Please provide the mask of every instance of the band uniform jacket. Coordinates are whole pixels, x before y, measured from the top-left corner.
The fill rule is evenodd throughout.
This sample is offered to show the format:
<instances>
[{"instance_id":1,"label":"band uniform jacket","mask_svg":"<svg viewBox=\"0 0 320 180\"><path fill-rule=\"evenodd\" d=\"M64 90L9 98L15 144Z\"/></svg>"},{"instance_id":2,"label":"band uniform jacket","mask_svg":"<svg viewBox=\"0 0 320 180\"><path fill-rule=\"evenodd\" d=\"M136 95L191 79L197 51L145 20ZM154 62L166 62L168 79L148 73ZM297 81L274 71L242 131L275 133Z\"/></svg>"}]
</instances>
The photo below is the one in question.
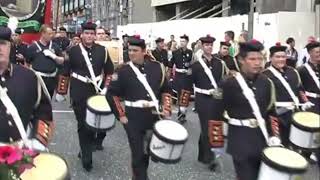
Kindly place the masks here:
<instances>
[{"instance_id":1,"label":"band uniform jacket","mask_svg":"<svg viewBox=\"0 0 320 180\"><path fill-rule=\"evenodd\" d=\"M300 93L303 92L303 88L302 86L300 77L297 70L291 67L287 66L288 67L284 67L284 72L279 71L278 69L274 67L283 77L290 86L296 97L298 97L303 104L304 98L303 100ZM263 73L270 79L271 79L275 86L276 92L276 101L279 102L293 102L293 100L288 92L284 86L278 78L268 69L265 69Z\"/></svg>"},{"instance_id":2,"label":"band uniform jacket","mask_svg":"<svg viewBox=\"0 0 320 180\"><path fill-rule=\"evenodd\" d=\"M32 68L36 71L38 71L44 73L55 73L53 72L57 71L58 65L54 60L49 57L46 57L43 52L43 50L48 49L53 52L58 56L62 56L62 52L60 48L56 43L52 42L51 49L50 48L50 43L49 43L45 46L39 41L37 41L37 42L41 48L41 51L35 43L31 44L28 48L27 53L27 62L32 65Z\"/></svg>"},{"instance_id":3,"label":"band uniform jacket","mask_svg":"<svg viewBox=\"0 0 320 180\"><path fill-rule=\"evenodd\" d=\"M266 141L259 127L254 128L243 126L236 126L229 124L227 152L233 156L234 158L239 159L250 157L260 157L263 149L267 146ZM236 79L233 76L226 79L223 84L223 100L225 109L228 114L229 118L240 119L256 119L254 115L253 116L253 111L248 101L244 95L243 96L242 90ZM245 80L249 88L253 91L262 116L266 122L266 126L270 137L270 133L272 137L271 123L268 116L275 116L274 101L275 103L275 90L272 81L263 74L259 74L256 78L251 79L244 77Z\"/></svg>"},{"instance_id":4,"label":"band uniform jacket","mask_svg":"<svg viewBox=\"0 0 320 180\"><path fill-rule=\"evenodd\" d=\"M118 119L121 114L119 106L119 102L116 98L121 98L126 101L130 101L133 102L139 100L145 100L150 101L152 100L142 83L138 80L136 75L132 69L129 64L125 64L114 74L106 95L108 101L111 106L113 112ZM158 100L161 100L161 93L170 93L170 89L163 70L160 63L156 61L149 60L145 60L144 65L136 65L141 73L145 74L147 80L150 86ZM140 129L144 130L153 128L153 124L160 118L152 113L155 112L155 108L139 108L129 107L125 106L125 115L127 116L129 123L127 125L135 129Z\"/></svg>"},{"instance_id":5,"label":"band uniform jacket","mask_svg":"<svg viewBox=\"0 0 320 180\"><path fill-rule=\"evenodd\" d=\"M303 87L309 100L314 104L315 104L311 109L310 107L310 111L315 113L320 114L320 87L317 86L314 80L310 74L307 69L304 65L303 65L298 68L298 69ZM320 81L320 65L315 66L310 62L308 62L308 63L313 70L316 76L316 79L319 83ZM317 97L314 97L308 96L308 93L313 93L317 95Z\"/></svg>"},{"instance_id":6,"label":"band uniform jacket","mask_svg":"<svg viewBox=\"0 0 320 180\"><path fill-rule=\"evenodd\" d=\"M222 114L223 108L221 104L222 102L221 97L219 98L214 98L213 96L201 94L202 93L196 93L196 95L195 108L200 111L202 108L206 109L209 107L214 107L214 111L208 111L215 114L214 117L209 117L212 118L219 118ZM192 76L192 82L195 86L195 87L206 90L214 89L213 85L212 85L210 80L204 70L200 63L197 61L192 64L192 73L191 78ZM207 61L203 56L203 59L206 64L211 71L212 75L215 80L220 91L222 91L221 87L221 83L223 79L224 79L228 72L228 68L227 68L225 63L219 59L213 57L211 61ZM207 99L206 103L203 103L204 99ZM191 85L188 86L192 86L192 83Z\"/></svg>"},{"instance_id":7,"label":"band uniform jacket","mask_svg":"<svg viewBox=\"0 0 320 180\"><path fill-rule=\"evenodd\" d=\"M168 66L168 54L167 50L160 50L156 48L156 49L152 51L152 54L158 62L162 63L166 66Z\"/></svg>"},{"instance_id":8,"label":"band uniform jacket","mask_svg":"<svg viewBox=\"0 0 320 180\"><path fill-rule=\"evenodd\" d=\"M224 61L229 70L238 71L239 73L239 66L237 61L236 58L233 57L229 55L225 56L220 55L222 54L216 53L218 54L214 54L214 58L215 56L216 58Z\"/></svg>"},{"instance_id":9,"label":"band uniform jacket","mask_svg":"<svg viewBox=\"0 0 320 180\"><path fill-rule=\"evenodd\" d=\"M168 64L168 68L173 68L174 64L176 69L177 69L186 70L190 70L191 66L192 58L193 54L192 50L188 49L185 50L185 51L181 48L173 52L172 57ZM190 84L191 78L190 73L178 73L177 70L176 70L175 77L173 83L173 89L177 91L179 93L180 90L183 89L187 89L190 91L192 87L188 87Z\"/></svg>"},{"instance_id":10,"label":"band uniform jacket","mask_svg":"<svg viewBox=\"0 0 320 180\"><path fill-rule=\"evenodd\" d=\"M18 64L20 63L24 64L24 63L23 59L22 61L18 59L17 59L16 55L18 54L22 54L24 57L25 58L27 57L27 53L28 45L22 42L21 44L14 44L11 46L10 55L10 60L11 60L10 62L14 64Z\"/></svg>"},{"instance_id":11,"label":"band uniform jacket","mask_svg":"<svg viewBox=\"0 0 320 180\"><path fill-rule=\"evenodd\" d=\"M0 83L2 87L8 89L7 93L9 97L15 106L18 111L25 129L26 129L30 122L34 128L36 127L40 120L50 122L52 122L52 108L51 103L47 96L43 92L40 84L34 72L30 70L19 65L11 64L7 70L0 78ZM21 139L21 136L11 115L8 115L6 108L0 100L0 142L9 143L16 141ZM32 133L37 133L33 131ZM35 134L31 134L32 136Z\"/></svg>"},{"instance_id":12,"label":"band uniform jacket","mask_svg":"<svg viewBox=\"0 0 320 180\"><path fill-rule=\"evenodd\" d=\"M101 75L105 79L106 75L112 75L113 73L114 67L110 57L106 52L106 48L98 44L94 44L91 48L84 47L87 52L93 68L94 73L96 77ZM69 52L69 61L65 61L63 73L64 76L71 76L71 73L75 73L82 76L91 78L86 62L83 56L79 45L78 45L71 48ZM75 78L71 77L70 82L70 96L73 102L85 102L89 97L97 94L94 85L90 83L85 83ZM102 82L101 87L103 90L104 86L104 82Z\"/></svg>"}]
</instances>

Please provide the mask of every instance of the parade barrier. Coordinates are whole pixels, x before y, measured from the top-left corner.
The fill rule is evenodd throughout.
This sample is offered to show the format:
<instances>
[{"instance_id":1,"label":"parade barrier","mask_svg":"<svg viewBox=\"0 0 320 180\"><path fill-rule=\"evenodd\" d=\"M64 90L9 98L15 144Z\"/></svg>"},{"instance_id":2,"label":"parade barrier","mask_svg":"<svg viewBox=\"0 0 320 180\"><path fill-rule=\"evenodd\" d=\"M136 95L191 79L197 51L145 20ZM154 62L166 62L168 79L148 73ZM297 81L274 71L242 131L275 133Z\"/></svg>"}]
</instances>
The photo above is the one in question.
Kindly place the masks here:
<instances>
[{"instance_id":1,"label":"parade barrier","mask_svg":"<svg viewBox=\"0 0 320 180\"><path fill-rule=\"evenodd\" d=\"M198 38L208 34L215 37L217 40L216 42L224 41L224 32L230 30L235 32L236 41L243 29L247 29L248 21L247 15L238 16L222 17L200 19L178 20L167 21L151 23L131 24L123 26L118 26L117 36L120 37L125 34L133 35L134 34L140 34L143 39L145 39L149 47L155 47L155 43L154 41L158 36L169 40L170 35L175 35L177 41L179 36L185 34L189 35L190 42L195 42ZM254 38L263 43L267 48L272 46L276 42L282 41L283 45L288 37L294 37L296 41L296 48L301 50L306 43L308 36L315 35L315 20L316 16L315 13L305 12L281 12L277 13L260 15L256 13L254 20ZM213 49L216 53L219 47L217 44Z\"/></svg>"}]
</instances>

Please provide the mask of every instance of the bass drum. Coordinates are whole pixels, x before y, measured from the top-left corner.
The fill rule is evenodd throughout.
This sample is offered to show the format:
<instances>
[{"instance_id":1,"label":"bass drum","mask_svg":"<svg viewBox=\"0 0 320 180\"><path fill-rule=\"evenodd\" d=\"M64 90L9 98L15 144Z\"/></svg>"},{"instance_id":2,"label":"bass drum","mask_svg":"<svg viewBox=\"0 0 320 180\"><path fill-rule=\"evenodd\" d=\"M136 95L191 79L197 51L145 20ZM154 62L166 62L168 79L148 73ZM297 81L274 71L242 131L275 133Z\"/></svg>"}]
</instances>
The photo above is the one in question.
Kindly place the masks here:
<instances>
[{"instance_id":1,"label":"bass drum","mask_svg":"<svg viewBox=\"0 0 320 180\"><path fill-rule=\"evenodd\" d=\"M151 140L150 145L150 153L152 157L152 158L164 163L176 163L180 161L183 150L188 137L188 133L186 129L180 124L176 122L169 120L161 120L156 123L154 127L154 133Z\"/></svg>"},{"instance_id":2,"label":"bass drum","mask_svg":"<svg viewBox=\"0 0 320 180\"><path fill-rule=\"evenodd\" d=\"M262 163L261 163L259 175L258 180L285 180L302 179L301 176L304 172L306 172L308 164L307 160L301 155L294 151L285 148L279 147L269 147L265 149L264 150L262 156Z\"/></svg>"},{"instance_id":3,"label":"bass drum","mask_svg":"<svg viewBox=\"0 0 320 180\"><path fill-rule=\"evenodd\" d=\"M70 180L71 178L68 170L68 166L65 160L57 155L56 154L46 153L40 153L39 155L35 157L34 162L35 167L31 169L29 169L24 172L20 175L21 180Z\"/></svg>"},{"instance_id":4,"label":"bass drum","mask_svg":"<svg viewBox=\"0 0 320 180\"><path fill-rule=\"evenodd\" d=\"M318 149L319 147L320 149L320 115L310 112L298 112L293 115L293 119L290 131L290 135L289 138L293 146L297 147L297 148L309 151L313 151Z\"/></svg>"}]
</instances>

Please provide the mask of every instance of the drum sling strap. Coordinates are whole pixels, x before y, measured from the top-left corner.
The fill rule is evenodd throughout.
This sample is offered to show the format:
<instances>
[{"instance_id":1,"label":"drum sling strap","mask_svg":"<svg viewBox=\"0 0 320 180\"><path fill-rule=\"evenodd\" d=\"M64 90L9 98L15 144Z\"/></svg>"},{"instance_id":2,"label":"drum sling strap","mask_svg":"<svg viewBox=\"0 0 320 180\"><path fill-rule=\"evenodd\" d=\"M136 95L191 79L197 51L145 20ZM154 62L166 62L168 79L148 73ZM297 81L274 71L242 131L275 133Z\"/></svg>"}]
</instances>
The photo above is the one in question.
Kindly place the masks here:
<instances>
[{"instance_id":1,"label":"drum sling strap","mask_svg":"<svg viewBox=\"0 0 320 180\"><path fill-rule=\"evenodd\" d=\"M287 91L294 102L296 107L299 103L299 100L294 93L289 84L277 70L272 66L271 66L268 68L279 81L280 79L280 81Z\"/></svg>"},{"instance_id":2,"label":"drum sling strap","mask_svg":"<svg viewBox=\"0 0 320 180\"><path fill-rule=\"evenodd\" d=\"M198 59L199 62L204 70L204 71L209 79L211 83L214 88L215 89L219 88L218 87L216 82L213 76L211 71L208 67L204 61L202 57Z\"/></svg>"},{"instance_id":3,"label":"drum sling strap","mask_svg":"<svg viewBox=\"0 0 320 180\"><path fill-rule=\"evenodd\" d=\"M81 50L82 54L84 58L88 69L90 74L91 78L86 77L94 86L97 93L101 91L101 88L100 88L102 81L102 79L100 79L98 83L96 80L96 77L94 72L92 64L89 58L88 53L83 46L81 42L79 45L79 46Z\"/></svg>"},{"instance_id":4,"label":"drum sling strap","mask_svg":"<svg viewBox=\"0 0 320 180\"><path fill-rule=\"evenodd\" d=\"M317 77L315 73L311 67L308 63L305 63L304 65L306 68L308 72L311 76L318 88L320 91L320 82Z\"/></svg>"},{"instance_id":5,"label":"drum sling strap","mask_svg":"<svg viewBox=\"0 0 320 180\"><path fill-rule=\"evenodd\" d=\"M265 139L267 144L268 144L268 133L266 127L265 121L261 114L259 107L255 98L255 96L253 92L248 86L243 77L240 73L236 73L236 75L235 77L241 88L243 94L248 101L253 111L253 113L255 117L256 118L261 131Z\"/></svg>"},{"instance_id":6,"label":"drum sling strap","mask_svg":"<svg viewBox=\"0 0 320 180\"><path fill-rule=\"evenodd\" d=\"M159 104L157 99L155 95L146 78L132 62L131 60L129 63L129 64L132 69L136 75L138 79L142 84L150 96L155 105L156 110L159 116L160 114Z\"/></svg>"},{"instance_id":7,"label":"drum sling strap","mask_svg":"<svg viewBox=\"0 0 320 180\"><path fill-rule=\"evenodd\" d=\"M2 102L7 109L7 111L12 117L16 125L20 135L24 144L24 145L28 147L28 137L26 131L24 127L20 116L15 106L11 100L7 93L7 89L3 88L0 84L0 98Z\"/></svg>"}]
</instances>

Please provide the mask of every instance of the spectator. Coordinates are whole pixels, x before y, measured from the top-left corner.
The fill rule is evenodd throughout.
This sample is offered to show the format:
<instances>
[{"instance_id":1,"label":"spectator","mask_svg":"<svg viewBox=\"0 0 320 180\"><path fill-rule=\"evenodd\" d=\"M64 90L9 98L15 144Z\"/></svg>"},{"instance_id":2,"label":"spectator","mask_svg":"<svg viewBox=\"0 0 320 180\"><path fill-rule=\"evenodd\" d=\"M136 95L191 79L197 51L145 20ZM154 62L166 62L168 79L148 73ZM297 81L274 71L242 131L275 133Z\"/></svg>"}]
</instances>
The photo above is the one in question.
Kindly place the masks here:
<instances>
[{"instance_id":1,"label":"spectator","mask_svg":"<svg viewBox=\"0 0 320 180\"><path fill-rule=\"evenodd\" d=\"M287 61L287 65L292 67L295 68L298 60L298 53L296 49L295 48L295 42L294 38L290 37L286 40L286 42L288 45L289 46L287 50L286 49Z\"/></svg>"}]
</instances>

